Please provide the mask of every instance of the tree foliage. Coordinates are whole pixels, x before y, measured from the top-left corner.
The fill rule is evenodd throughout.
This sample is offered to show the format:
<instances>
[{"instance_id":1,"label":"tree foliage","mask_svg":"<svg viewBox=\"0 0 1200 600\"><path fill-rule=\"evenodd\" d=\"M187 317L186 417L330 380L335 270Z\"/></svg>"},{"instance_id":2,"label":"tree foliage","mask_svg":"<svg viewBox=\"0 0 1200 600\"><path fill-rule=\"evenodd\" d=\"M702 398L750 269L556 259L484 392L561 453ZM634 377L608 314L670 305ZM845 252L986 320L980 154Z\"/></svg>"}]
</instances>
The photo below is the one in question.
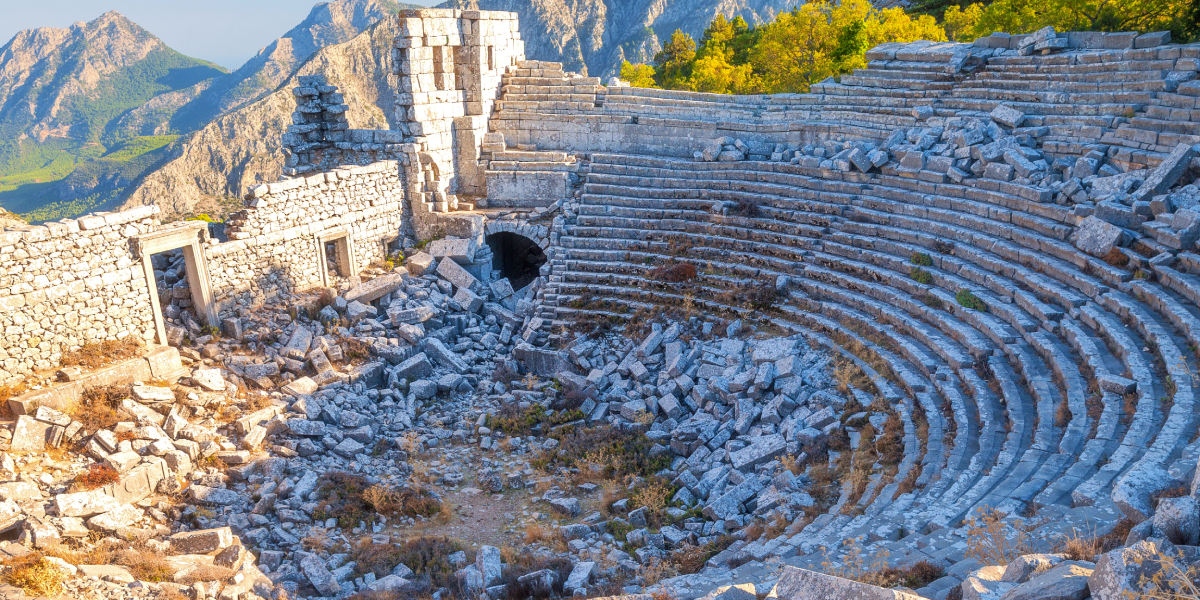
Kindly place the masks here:
<instances>
[{"instance_id":1,"label":"tree foliage","mask_svg":"<svg viewBox=\"0 0 1200 600\"><path fill-rule=\"evenodd\" d=\"M1029 33L1050 25L1058 31L1152 32L1168 30L1172 32L1174 41L1194 41L1199 34L1200 0L996 0L989 4L975 3L961 9L957 6L950 6L945 10L944 23L948 36L960 41L967 41L996 32L1019 34Z\"/></svg>"},{"instance_id":2,"label":"tree foliage","mask_svg":"<svg viewBox=\"0 0 1200 600\"><path fill-rule=\"evenodd\" d=\"M699 43L678 29L653 60L653 79L658 87L717 93L737 94L807 92L813 83L866 66L863 55L867 49L884 42L903 42L925 39L945 41L945 33L933 17L925 15L911 16L898 8L878 10L867 0L813 0L780 15L772 22L753 28L740 17L729 19L719 14L705 30Z\"/></svg>"},{"instance_id":3,"label":"tree foliage","mask_svg":"<svg viewBox=\"0 0 1200 600\"><path fill-rule=\"evenodd\" d=\"M650 65L623 64L621 76L635 86L730 94L807 92L817 82L866 67L865 51L885 42L908 42L918 40L969 42L997 31L1023 35L1050 25L1059 31L1171 31L1174 42L1200 41L1200 0L981 0L917 0L908 12L898 8L876 9L869 0L810 0L778 15L774 21L752 28L740 17L717 16L704 31L699 42L677 29Z\"/></svg>"}]
</instances>

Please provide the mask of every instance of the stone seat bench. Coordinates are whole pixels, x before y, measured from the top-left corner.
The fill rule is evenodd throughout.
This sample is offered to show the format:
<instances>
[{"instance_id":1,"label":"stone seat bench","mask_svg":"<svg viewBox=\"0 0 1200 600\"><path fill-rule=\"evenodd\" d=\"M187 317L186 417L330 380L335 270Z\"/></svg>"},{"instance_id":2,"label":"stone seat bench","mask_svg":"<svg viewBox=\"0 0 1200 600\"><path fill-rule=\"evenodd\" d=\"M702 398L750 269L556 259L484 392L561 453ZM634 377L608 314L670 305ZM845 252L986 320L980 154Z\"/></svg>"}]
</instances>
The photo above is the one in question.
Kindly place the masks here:
<instances>
[{"instance_id":1,"label":"stone seat bench","mask_svg":"<svg viewBox=\"0 0 1200 600\"><path fill-rule=\"evenodd\" d=\"M1172 405L1143 460L1154 461L1165 467L1168 460L1177 454L1194 436L1196 424L1194 412L1196 383L1193 378L1193 371L1181 346L1181 340L1170 325L1154 308L1181 309L1181 307L1159 288L1139 281L1131 284L1132 296L1119 292L1111 292L1105 295L1101 303L1111 311L1129 319L1144 339L1153 344L1153 352L1158 355L1174 389L1164 389L1165 393L1172 399ZM1195 318L1180 313L1179 318L1186 318L1194 324ZM1133 296L1140 297L1144 302L1138 302Z\"/></svg>"},{"instance_id":2,"label":"stone seat bench","mask_svg":"<svg viewBox=\"0 0 1200 600\"><path fill-rule=\"evenodd\" d=\"M941 99L943 107L957 111L970 110L989 112L1000 104L1005 104L1027 115L1050 115L1074 117L1103 116L1120 116L1139 109L1139 104L1108 103L1090 104L1048 103L1017 101L993 98L977 97L968 90L960 90Z\"/></svg>"},{"instance_id":3,"label":"stone seat bench","mask_svg":"<svg viewBox=\"0 0 1200 600\"><path fill-rule=\"evenodd\" d=\"M1101 138L1101 143L1123 146L1136 149L1133 153L1134 157L1139 159L1140 166L1155 165L1176 146L1181 143L1191 144L1200 143L1200 137L1190 134L1173 131L1161 131L1157 128L1150 129L1139 127L1126 123L1119 126L1116 131Z\"/></svg>"},{"instance_id":4,"label":"stone seat bench","mask_svg":"<svg viewBox=\"0 0 1200 600\"><path fill-rule=\"evenodd\" d=\"M823 83L813 84L810 88L810 93L835 96L851 96L870 95L876 93L884 97L934 100L939 97L945 92L920 89L912 89L904 87L871 87L868 91L867 86L859 86L833 82Z\"/></svg>"},{"instance_id":5,"label":"stone seat bench","mask_svg":"<svg viewBox=\"0 0 1200 600\"><path fill-rule=\"evenodd\" d=\"M1150 103L1154 97L1153 91L1084 91L1052 89L1032 83L1027 90L1008 86L981 85L959 87L948 99L964 98L1050 105L1055 108L1067 105L1105 105L1142 107Z\"/></svg>"},{"instance_id":6,"label":"stone seat bench","mask_svg":"<svg viewBox=\"0 0 1200 600\"><path fill-rule=\"evenodd\" d=\"M1069 68L1061 68L1056 71L1023 69L1012 67L992 68L988 67L960 83L969 86L979 82L998 81L1028 82L1041 81L1046 82L1051 85L1085 83L1104 86L1128 83L1140 84L1146 82L1163 81L1166 72L1159 70L1134 70L1122 71Z\"/></svg>"},{"instance_id":7,"label":"stone seat bench","mask_svg":"<svg viewBox=\"0 0 1200 600\"><path fill-rule=\"evenodd\" d=\"M1027 247L1039 247L1055 251L1072 260L1080 260L1089 264L1094 269L1113 269L1107 265L1095 259L1081 258L1074 248L1066 244L1055 244L1047 245L1048 240L1031 239L1027 237L1023 238L1018 236L1017 240ZM1084 290L1089 295L1093 295L1103 287L1089 276L1084 275L1064 264L1059 265L1051 264L1056 267L1056 279L1070 281L1074 287ZM943 228L938 228L943 235L949 235L955 238L964 237L961 229L950 231ZM1004 232L995 232L1013 237L1013 232L1010 224L1006 224ZM1012 248L1012 259L1020 255L1016 247ZM991 246L995 245L995 240L987 240L985 246ZM910 220L904 225L911 228L914 223ZM1030 262L1030 255L1026 251L1026 263ZM889 217L889 221L899 217ZM599 168L596 163L593 168Z\"/></svg>"},{"instance_id":8,"label":"stone seat bench","mask_svg":"<svg viewBox=\"0 0 1200 600\"><path fill-rule=\"evenodd\" d=\"M906 78L877 77L873 74L865 75L843 75L840 80L841 85L863 88L893 88L907 90L932 91L944 92L951 90L954 84L947 82L933 80Z\"/></svg>"}]
</instances>

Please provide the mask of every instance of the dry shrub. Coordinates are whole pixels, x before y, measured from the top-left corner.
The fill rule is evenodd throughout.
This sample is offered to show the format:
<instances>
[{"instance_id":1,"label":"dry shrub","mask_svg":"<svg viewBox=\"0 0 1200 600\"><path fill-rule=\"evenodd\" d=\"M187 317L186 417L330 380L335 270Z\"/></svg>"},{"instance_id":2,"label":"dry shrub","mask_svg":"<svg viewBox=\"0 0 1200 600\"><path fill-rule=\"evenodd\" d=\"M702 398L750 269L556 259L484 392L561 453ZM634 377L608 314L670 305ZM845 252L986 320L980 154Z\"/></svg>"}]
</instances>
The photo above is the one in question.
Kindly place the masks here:
<instances>
[{"instance_id":1,"label":"dry shrub","mask_svg":"<svg viewBox=\"0 0 1200 600\"><path fill-rule=\"evenodd\" d=\"M1066 428L1073 416L1066 398L1063 398L1056 409L1055 418L1055 426L1059 428Z\"/></svg>"},{"instance_id":2,"label":"dry shrub","mask_svg":"<svg viewBox=\"0 0 1200 600\"><path fill-rule=\"evenodd\" d=\"M758 205L747 198L743 197L739 197L729 209L729 214L736 216L755 218L758 214Z\"/></svg>"},{"instance_id":3,"label":"dry shrub","mask_svg":"<svg viewBox=\"0 0 1200 600\"><path fill-rule=\"evenodd\" d=\"M319 293L316 300L318 311L328 306L333 305L336 298L336 292L330 288L324 288Z\"/></svg>"},{"instance_id":4,"label":"dry shrub","mask_svg":"<svg viewBox=\"0 0 1200 600\"><path fill-rule=\"evenodd\" d=\"M570 574L573 566L569 559L556 557L537 556L527 552L519 552L509 546L501 550L501 557L505 565L503 580L508 600L525 600L531 598L547 598L554 592L563 592L562 585ZM546 569L555 572L555 585L550 589L535 588L528 583L520 583L520 578L528 574Z\"/></svg>"},{"instance_id":5,"label":"dry shrub","mask_svg":"<svg viewBox=\"0 0 1200 600\"><path fill-rule=\"evenodd\" d=\"M564 427L562 431L551 434L561 442L553 451L545 452L533 461L534 466L548 470L560 466L570 468L592 466L605 478L615 479L629 475L650 475L668 467L671 461L666 455L651 455L650 451L653 443L641 432L602 427L579 429Z\"/></svg>"},{"instance_id":6,"label":"dry shrub","mask_svg":"<svg viewBox=\"0 0 1200 600\"><path fill-rule=\"evenodd\" d=\"M756 520L744 528L743 531L745 538L744 538L748 543L759 539L765 531L765 526L761 520Z\"/></svg>"},{"instance_id":7,"label":"dry shrub","mask_svg":"<svg viewBox=\"0 0 1200 600\"><path fill-rule=\"evenodd\" d=\"M965 554L966 558L975 558L985 565L1000 565L1007 564L1022 555L1033 553L1033 532L1041 526L1041 522L1025 523L1003 520L1005 515L996 509L989 507L984 507L979 510L977 515L969 518L966 525L968 530L967 549Z\"/></svg>"},{"instance_id":8,"label":"dry shrub","mask_svg":"<svg viewBox=\"0 0 1200 600\"><path fill-rule=\"evenodd\" d=\"M455 569L448 561L448 556L458 551L467 550L468 562L474 562L474 552L455 541L445 537L418 537L397 545L389 544L383 545L371 543L369 537L361 541L351 552L351 558L356 564L356 574L361 575L372 572L378 577L383 577L391 573L397 564L402 563L414 571L414 581L419 591L424 590L456 586Z\"/></svg>"},{"instance_id":9,"label":"dry shrub","mask_svg":"<svg viewBox=\"0 0 1200 600\"><path fill-rule=\"evenodd\" d=\"M661 282L672 283L682 283L695 280L697 276L697 269L693 264L680 264L658 267L650 270L647 274L650 279Z\"/></svg>"},{"instance_id":10,"label":"dry shrub","mask_svg":"<svg viewBox=\"0 0 1200 600\"><path fill-rule=\"evenodd\" d=\"M723 535L702 546L686 546L672 553L671 560L680 574L684 575L697 573L703 569L708 560L725 550L737 540L733 536Z\"/></svg>"},{"instance_id":11,"label":"dry shrub","mask_svg":"<svg viewBox=\"0 0 1200 600\"><path fill-rule=\"evenodd\" d=\"M431 493L425 490L389 488L381 484L375 484L363 491L363 498L377 513L387 515L401 515L407 517L421 516L426 517L431 517L441 512L442 508L441 502Z\"/></svg>"},{"instance_id":12,"label":"dry shrub","mask_svg":"<svg viewBox=\"0 0 1200 600\"><path fill-rule=\"evenodd\" d=\"M158 582L171 581L174 572L161 553L141 547L135 547L116 552L115 564L127 567L133 576L140 581Z\"/></svg>"},{"instance_id":13,"label":"dry shrub","mask_svg":"<svg viewBox=\"0 0 1200 600\"><path fill-rule=\"evenodd\" d=\"M21 588L27 595L35 597L46 596L56 596L62 592L62 584L67 578L66 574L56 565L48 560L41 554L35 552L18 557L14 557L4 560L2 564L4 568L3 573L0 577L5 583Z\"/></svg>"},{"instance_id":14,"label":"dry shrub","mask_svg":"<svg viewBox=\"0 0 1200 600\"><path fill-rule=\"evenodd\" d=\"M773 281L743 283L726 291L717 294L716 299L718 303L730 306L736 306L756 310L768 310L785 299L785 294L776 288Z\"/></svg>"},{"instance_id":15,"label":"dry shrub","mask_svg":"<svg viewBox=\"0 0 1200 600\"><path fill-rule=\"evenodd\" d=\"M185 575L175 582L185 586L190 586L197 582L214 581L219 581L223 582L234 576L235 571L225 568L213 565L203 565L186 573Z\"/></svg>"},{"instance_id":16,"label":"dry shrub","mask_svg":"<svg viewBox=\"0 0 1200 600\"><path fill-rule=\"evenodd\" d=\"M369 344L360 338L354 337L343 338L339 341L345 346L345 351L344 355L347 362L355 363L364 361L369 359L371 355L371 348Z\"/></svg>"},{"instance_id":17,"label":"dry shrub","mask_svg":"<svg viewBox=\"0 0 1200 600\"><path fill-rule=\"evenodd\" d=\"M101 429L108 429L119 423L117 409L120 405L121 401L129 397L128 386L114 385L108 385L85 389L79 401L70 408L71 416L80 421L85 432L89 434Z\"/></svg>"},{"instance_id":18,"label":"dry shrub","mask_svg":"<svg viewBox=\"0 0 1200 600\"><path fill-rule=\"evenodd\" d=\"M97 369L117 362L134 358L141 356L143 351L143 343L139 340L131 336L121 340L110 340L88 343L73 351L68 351L63 354L61 365L65 367L74 366L79 366L91 369Z\"/></svg>"},{"instance_id":19,"label":"dry shrub","mask_svg":"<svg viewBox=\"0 0 1200 600\"><path fill-rule=\"evenodd\" d=\"M1119 249L1119 247L1114 247L1101 259L1108 264L1115 267L1122 268L1127 267L1130 261L1128 256Z\"/></svg>"},{"instance_id":20,"label":"dry shrub","mask_svg":"<svg viewBox=\"0 0 1200 600\"><path fill-rule=\"evenodd\" d=\"M1135 546L1130 549L1132 560L1143 573L1138 583L1141 593L1137 597L1144 600L1200 600L1200 565L1190 564L1177 552L1157 553L1148 548ZM1158 565L1144 565L1147 560Z\"/></svg>"},{"instance_id":21,"label":"dry shrub","mask_svg":"<svg viewBox=\"0 0 1200 600\"><path fill-rule=\"evenodd\" d=\"M88 469L76 476L71 486L72 491L86 491L102 487L117 482L120 478L120 474L114 469L108 465L103 463L94 463L88 467Z\"/></svg>"},{"instance_id":22,"label":"dry shrub","mask_svg":"<svg viewBox=\"0 0 1200 600\"><path fill-rule=\"evenodd\" d=\"M524 533L524 543L530 545L553 539L554 535L552 531L537 523L530 523L525 526Z\"/></svg>"},{"instance_id":23,"label":"dry shrub","mask_svg":"<svg viewBox=\"0 0 1200 600\"><path fill-rule=\"evenodd\" d=\"M801 475L803 472L803 466L799 463L796 455L792 454L788 454L780 459L782 467L790 472L794 475Z\"/></svg>"},{"instance_id":24,"label":"dry shrub","mask_svg":"<svg viewBox=\"0 0 1200 600\"><path fill-rule=\"evenodd\" d=\"M897 465L904 459L904 448L903 437L904 433L903 424L897 413L891 413L883 425L883 434L875 442L875 449L878 454L880 462L885 465Z\"/></svg>"},{"instance_id":25,"label":"dry shrub","mask_svg":"<svg viewBox=\"0 0 1200 600\"><path fill-rule=\"evenodd\" d=\"M644 582L644 587L655 585L665 579L679 575L674 566L670 561L653 558L638 571Z\"/></svg>"}]
</instances>

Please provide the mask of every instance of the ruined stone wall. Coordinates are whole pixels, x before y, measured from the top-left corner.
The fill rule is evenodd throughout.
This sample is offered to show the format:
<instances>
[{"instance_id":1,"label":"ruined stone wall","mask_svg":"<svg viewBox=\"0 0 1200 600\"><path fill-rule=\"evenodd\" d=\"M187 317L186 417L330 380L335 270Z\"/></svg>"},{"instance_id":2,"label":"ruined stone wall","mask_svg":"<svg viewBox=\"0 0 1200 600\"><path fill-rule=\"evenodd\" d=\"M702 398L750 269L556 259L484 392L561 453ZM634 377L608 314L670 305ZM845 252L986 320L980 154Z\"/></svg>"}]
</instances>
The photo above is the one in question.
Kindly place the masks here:
<instances>
[{"instance_id":1,"label":"ruined stone wall","mask_svg":"<svg viewBox=\"0 0 1200 600\"><path fill-rule=\"evenodd\" d=\"M146 206L118 213L95 215L38 226L0 232L0 352L0 385L16 379L24 373L56 367L64 352L86 343L135 336L148 341L154 340L154 322L147 281L131 238L155 229L158 206Z\"/></svg>"},{"instance_id":2,"label":"ruined stone wall","mask_svg":"<svg viewBox=\"0 0 1200 600\"><path fill-rule=\"evenodd\" d=\"M247 209L238 213L227 226L228 242L211 244L206 248L215 301L222 316L250 307L282 292L290 292L322 285L325 266L320 259L322 238L349 236L354 271L386 257L386 243L398 237L404 224L404 190L396 161L382 161L371 165L339 169L256 187L252 190Z\"/></svg>"},{"instance_id":3,"label":"ruined stone wall","mask_svg":"<svg viewBox=\"0 0 1200 600\"><path fill-rule=\"evenodd\" d=\"M478 164L482 142L505 69L524 59L524 44L520 38L516 13L425 9L400 11L400 33L394 43L393 65L399 78L396 100L397 120L406 140L414 143L414 158L406 167L410 193L440 212L451 207L453 194L482 195L485 187L482 169Z\"/></svg>"}]
</instances>

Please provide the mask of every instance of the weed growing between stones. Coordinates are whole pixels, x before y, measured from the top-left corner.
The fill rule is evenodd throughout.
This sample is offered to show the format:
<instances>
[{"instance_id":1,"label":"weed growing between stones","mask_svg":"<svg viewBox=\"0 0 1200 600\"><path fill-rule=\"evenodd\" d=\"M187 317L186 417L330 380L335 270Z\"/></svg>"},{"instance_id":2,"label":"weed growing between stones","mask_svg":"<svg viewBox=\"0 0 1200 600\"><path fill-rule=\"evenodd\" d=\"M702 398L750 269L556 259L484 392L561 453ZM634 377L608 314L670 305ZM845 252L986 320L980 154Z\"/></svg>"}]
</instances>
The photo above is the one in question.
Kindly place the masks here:
<instances>
[{"instance_id":1,"label":"weed growing between stones","mask_svg":"<svg viewBox=\"0 0 1200 600\"><path fill-rule=\"evenodd\" d=\"M605 427L576 429L556 433L550 436L559 441L559 445L552 450L547 451L533 461L533 466L548 470L556 467L575 468L587 467L593 472L604 479L611 479L634 475L642 476L656 473L668 467L671 461L669 456L663 455L651 456L652 441L639 431L617 429Z\"/></svg>"},{"instance_id":2,"label":"weed growing between stones","mask_svg":"<svg viewBox=\"0 0 1200 600\"><path fill-rule=\"evenodd\" d=\"M1006 515L995 508L985 507L979 509L977 515L970 517L966 523L967 533L967 546L965 557L975 558L985 565L1007 564L1022 555L1035 552L1033 533L1046 523L1039 521L1024 522L1016 520L1005 520Z\"/></svg>"},{"instance_id":3,"label":"weed growing between stones","mask_svg":"<svg viewBox=\"0 0 1200 600\"><path fill-rule=\"evenodd\" d=\"M115 483L119 480L120 474L114 469L106 463L93 463L86 471L77 476L71 485L71 490L74 492L91 490Z\"/></svg>"},{"instance_id":4,"label":"weed growing between stones","mask_svg":"<svg viewBox=\"0 0 1200 600\"><path fill-rule=\"evenodd\" d=\"M413 571L414 576L411 580L414 586L412 591L417 595L445 587L458 590L458 581L454 573L459 569L450 561L450 556L458 552L465 552L467 564L474 562L474 551L464 548L461 543L446 537L420 537L397 544L375 544L367 537L352 549L350 557L356 564L356 574L374 573L378 577L387 576L399 564L403 564Z\"/></svg>"},{"instance_id":5,"label":"weed growing between stones","mask_svg":"<svg viewBox=\"0 0 1200 600\"><path fill-rule=\"evenodd\" d=\"M924 560L906 565L893 566L888 563L889 551L883 550L868 557L855 539L845 541L845 554L838 561L831 557L826 548L822 548L823 559L821 566L825 573L871 585L887 588L902 586L911 589L921 588L944 576L945 572L942 567L929 561Z\"/></svg>"},{"instance_id":6,"label":"weed growing between stones","mask_svg":"<svg viewBox=\"0 0 1200 600\"><path fill-rule=\"evenodd\" d=\"M982 312L987 312L987 306L985 302L977 296L968 290L962 288L955 296L957 303L965 308Z\"/></svg>"},{"instance_id":7,"label":"weed growing between stones","mask_svg":"<svg viewBox=\"0 0 1200 600\"><path fill-rule=\"evenodd\" d=\"M910 256L910 261L913 265L925 267L932 266L933 262L932 258L929 254L920 252L915 252Z\"/></svg>"},{"instance_id":8,"label":"weed growing between stones","mask_svg":"<svg viewBox=\"0 0 1200 600\"><path fill-rule=\"evenodd\" d=\"M658 267L647 272L647 276L651 279L655 281L667 283L684 283L690 281L695 280L697 276L697 270L694 265L685 263Z\"/></svg>"},{"instance_id":9,"label":"weed growing between stones","mask_svg":"<svg viewBox=\"0 0 1200 600\"><path fill-rule=\"evenodd\" d=\"M925 285L929 285L933 283L932 275L927 271L919 267L913 267L910 272L911 278L918 283Z\"/></svg>"}]
</instances>

